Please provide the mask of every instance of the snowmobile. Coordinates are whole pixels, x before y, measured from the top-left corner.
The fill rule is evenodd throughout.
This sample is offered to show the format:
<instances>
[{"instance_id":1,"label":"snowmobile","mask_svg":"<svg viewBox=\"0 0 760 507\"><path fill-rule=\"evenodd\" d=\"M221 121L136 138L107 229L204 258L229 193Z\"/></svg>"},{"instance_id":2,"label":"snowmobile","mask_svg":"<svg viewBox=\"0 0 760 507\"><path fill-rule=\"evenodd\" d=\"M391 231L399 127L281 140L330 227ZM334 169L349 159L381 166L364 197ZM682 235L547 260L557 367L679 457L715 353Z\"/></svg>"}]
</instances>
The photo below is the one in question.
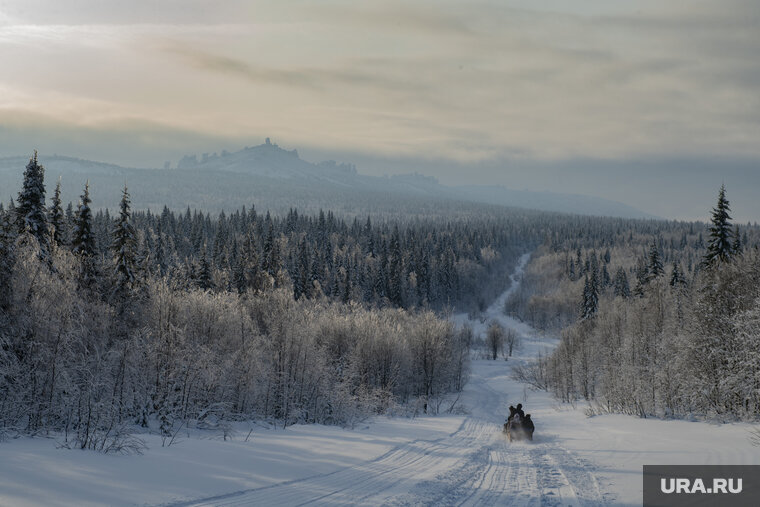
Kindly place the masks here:
<instances>
[{"instance_id":1,"label":"snowmobile","mask_svg":"<svg viewBox=\"0 0 760 507\"><path fill-rule=\"evenodd\" d=\"M503 433L506 434L509 441L527 439L532 441L535 427L530 417L530 413L523 418L520 418L519 415L512 417L505 422L503 426Z\"/></svg>"}]
</instances>

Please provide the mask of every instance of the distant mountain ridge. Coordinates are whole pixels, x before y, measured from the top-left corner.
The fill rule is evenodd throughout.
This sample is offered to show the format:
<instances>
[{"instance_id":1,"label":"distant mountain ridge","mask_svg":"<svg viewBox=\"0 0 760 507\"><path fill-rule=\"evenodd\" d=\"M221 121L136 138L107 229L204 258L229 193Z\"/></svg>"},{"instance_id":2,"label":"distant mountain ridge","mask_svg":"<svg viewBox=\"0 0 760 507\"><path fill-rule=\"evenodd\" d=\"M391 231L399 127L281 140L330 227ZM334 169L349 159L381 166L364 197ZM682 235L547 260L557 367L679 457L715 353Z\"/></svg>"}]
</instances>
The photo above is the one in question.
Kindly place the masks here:
<instances>
[{"instance_id":1,"label":"distant mountain ridge","mask_svg":"<svg viewBox=\"0 0 760 507\"><path fill-rule=\"evenodd\" d=\"M300 159L297 150L285 150L267 138L265 143L237 151L184 156L173 169L168 165L162 169L138 169L62 156L40 156L40 161L46 167L47 185L50 191L58 177L62 177L64 200L75 201L86 179L90 179L94 206L115 208L121 188L125 183L129 186L135 208L157 208L166 205L172 208L195 207L211 211L228 210L253 203L277 211L290 207L305 208L339 206L347 210L352 207L362 212L384 207L383 198L404 199L451 200L579 214L615 216L630 218L654 218L639 210L621 203L591 196L514 190L499 186L474 185L454 187L443 185L434 177L415 173L380 177L360 174L355 165L330 161L313 163ZM17 194L28 157L0 158L0 201Z\"/></svg>"}]
</instances>

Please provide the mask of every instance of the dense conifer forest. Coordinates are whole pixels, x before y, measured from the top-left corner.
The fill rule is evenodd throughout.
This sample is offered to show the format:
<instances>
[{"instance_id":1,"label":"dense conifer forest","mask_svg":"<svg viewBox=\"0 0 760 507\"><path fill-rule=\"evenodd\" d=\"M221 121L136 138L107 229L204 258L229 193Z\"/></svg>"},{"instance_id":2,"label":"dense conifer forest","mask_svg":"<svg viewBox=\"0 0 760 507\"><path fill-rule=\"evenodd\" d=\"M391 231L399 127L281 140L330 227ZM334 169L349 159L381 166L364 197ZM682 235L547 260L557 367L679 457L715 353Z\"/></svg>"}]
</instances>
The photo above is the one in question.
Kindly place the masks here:
<instances>
[{"instance_id":1,"label":"dense conifer forest","mask_svg":"<svg viewBox=\"0 0 760 507\"><path fill-rule=\"evenodd\" d=\"M496 207L479 207L477 213L402 220L364 216L349 222L328 211L305 217L295 209L283 216L257 213L253 207L215 216L196 211L131 212L129 190L124 187L118 216L92 210L89 184L84 187L78 206L60 202L60 180L47 204L44 172L35 155L28 163L17 199L0 208L0 282L3 288L0 303L0 424L5 430L29 433L53 430L66 432L74 446L104 450L121 450L131 428L141 424L168 437L189 419L202 426L207 420L260 419L283 425L305 422L347 425L374 413L439 411L447 394L461 390L467 378L471 333L457 331L442 315L455 305L467 306L501 290L517 256L540 238L527 213L507 212Z\"/></svg>"},{"instance_id":2,"label":"dense conifer forest","mask_svg":"<svg viewBox=\"0 0 760 507\"><path fill-rule=\"evenodd\" d=\"M128 434L140 425L170 438L189 420L200 427L234 419L264 420L285 426L305 422L348 425L375 413L433 413L454 407L450 401L467 381L470 350L482 338L445 320L453 309L477 315L502 291L519 255L535 250L522 284L505 309L544 330L564 330L556 353L519 372L523 378L567 401L586 399L597 410L653 415L720 414L726 417L754 417L760 402L757 242L757 227L729 228L728 203L723 190L710 230L704 224L575 216L480 205L405 219L364 214L338 218L329 210L306 216L294 208L280 217L251 207L212 216L199 210L131 211L129 189L124 187L118 215L92 210L88 184L76 206L62 203L59 180L48 203L43 168L34 156L26 167L18 198L0 206L0 431L26 433L61 431L72 446L117 452L137 446Z\"/></svg>"}]
</instances>

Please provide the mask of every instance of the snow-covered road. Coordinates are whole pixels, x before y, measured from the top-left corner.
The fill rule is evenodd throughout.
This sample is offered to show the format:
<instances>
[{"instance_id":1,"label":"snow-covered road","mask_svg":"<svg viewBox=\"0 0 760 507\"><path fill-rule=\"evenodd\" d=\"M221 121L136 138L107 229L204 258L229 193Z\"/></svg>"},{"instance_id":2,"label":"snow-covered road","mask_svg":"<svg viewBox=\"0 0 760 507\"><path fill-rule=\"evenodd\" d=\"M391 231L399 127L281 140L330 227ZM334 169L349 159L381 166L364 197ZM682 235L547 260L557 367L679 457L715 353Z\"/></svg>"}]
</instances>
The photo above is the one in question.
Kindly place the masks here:
<instances>
[{"instance_id":1,"label":"snow-covered road","mask_svg":"<svg viewBox=\"0 0 760 507\"><path fill-rule=\"evenodd\" d=\"M509 443L499 430L506 401L505 394L490 385L503 369L504 363L497 363L498 369L481 365L468 388L468 403L476 399L477 414L466 417L455 432L443 438L430 441L420 440L401 445L379 457L333 473L318 475L273 486L244 491L184 504L196 506L311 505L451 505L478 506L513 505L596 505L604 502L592 469L557 444L557 439L537 434L533 443Z\"/></svg>"},{"instance_id":2,"label":"snow-covered road","mask_svg":"<svg viewBox=\"0 0 760 507\"><path fill-rule=\"evenodd\" d=\"M506 299L519 282L519 277L530 256L526 255L521 258L510 289L495 301L480 320L470 321L466 315L455 315L456 324L469 323L477 334L483 333L489 322L496 320L519 331L523 338L522 354L509 360L475 361L471 377L460 402L469 413L456 431L447 436L433 440L417 440L400 445L379 457L332 473L317 475L272 486L233 493L184 504L195 506L301 505L460 505L465 506L526 505L597 505L605 503L593 468L560 446L558 436L542 432L540 416L536 420L538 428L534 442L509 443L500 430L508 405L522 402L530 409L528 392L510 378L511 367L533 357L537 348L553 346L552 342L539 339L529 327L504 315L502 310Z\"/></svg>"}]
</instances>

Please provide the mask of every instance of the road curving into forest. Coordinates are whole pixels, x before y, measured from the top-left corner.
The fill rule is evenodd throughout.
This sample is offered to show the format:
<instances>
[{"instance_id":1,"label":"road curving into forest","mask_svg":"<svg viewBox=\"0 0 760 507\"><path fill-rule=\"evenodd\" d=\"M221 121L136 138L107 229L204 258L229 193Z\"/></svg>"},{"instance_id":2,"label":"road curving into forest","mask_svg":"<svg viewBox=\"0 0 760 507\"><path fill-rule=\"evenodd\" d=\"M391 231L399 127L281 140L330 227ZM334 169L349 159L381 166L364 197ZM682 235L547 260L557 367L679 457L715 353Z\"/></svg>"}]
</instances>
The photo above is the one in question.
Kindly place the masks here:
<instances>
[{"instance_id":1,"label":"road curving into forest","mask_svg":"<svg viewBox=\"0 0 760 507\"><path fill-rule=\"evenodd\" d=\"M507 361L474 359L470 379L459 402L467 413L458 429L446 437L435 440L417 440L399 446L380 456L341 470L278 484L180 504L189 506L368 505L416 506L423 505L491 506L604 505L609 497L602 493L594 466L561 446L562 428L543 425L539 414L552 409L549 396L534 396L527 387L511 379L511 367L531 359L543 347L550 347L556 342L541 339L531 328L504 315L502 311L505 299L516 288L529 255L521 258L513 276L511 287L492 304L480 319L471 322L466 315L455 315L456 324L469 323L478 334L494 319L517 330L522 338L523 345L517 355ZM500 430L508 405L522 402L529 413L533 410L537 429L533 442L508 442Z\"/></svg>"}]
</instances>

